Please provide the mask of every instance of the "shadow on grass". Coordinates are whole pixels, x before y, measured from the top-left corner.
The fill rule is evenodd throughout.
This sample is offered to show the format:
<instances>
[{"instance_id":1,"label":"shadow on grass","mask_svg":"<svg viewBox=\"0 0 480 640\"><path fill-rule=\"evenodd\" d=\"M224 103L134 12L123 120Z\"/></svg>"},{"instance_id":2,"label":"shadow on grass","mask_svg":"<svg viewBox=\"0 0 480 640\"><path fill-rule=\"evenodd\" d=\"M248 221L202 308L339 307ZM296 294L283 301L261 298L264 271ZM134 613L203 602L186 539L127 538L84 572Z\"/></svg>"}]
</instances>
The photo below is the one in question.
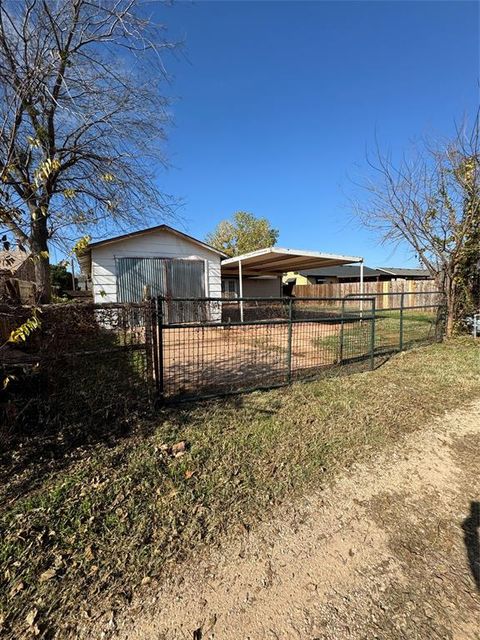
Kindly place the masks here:
<instances>
[{"instance_id":1,"label":"shadow on grass","mask_svg":"<svg viewBox=\"0 0 480 640\"><path fill-rule=\"evenodd\" d=\"M138 343L135 348L119 345L116 334L100 330L94 337L97 343L101 342L102 349L87 340L76 342L77 351L65 354L60 348L37 354L38 365L18 368L15 379L0 394L0 481L3 486L3 498L7 499L20 496L29 491L45 478L45 474L67 468L77 459L99 444L115 445L118 440L129 436L133 430L139 431L138 423L147 430L149 422L146 418L151 414L153 389L148 379L144 345Z\"/></svg>"},{"instance_id":2,"label":"shadow on grass","mask_svg":"<svg viewBox=\"0 0 480 640\"><path fill-rule=\"evenodd\" d=\"M471 573L478 591L480 592L480 502L472 501L470 507L470 512L469 517L464 520L462 527L464 534L464 540Z\"/></svg>"}]
</instances>

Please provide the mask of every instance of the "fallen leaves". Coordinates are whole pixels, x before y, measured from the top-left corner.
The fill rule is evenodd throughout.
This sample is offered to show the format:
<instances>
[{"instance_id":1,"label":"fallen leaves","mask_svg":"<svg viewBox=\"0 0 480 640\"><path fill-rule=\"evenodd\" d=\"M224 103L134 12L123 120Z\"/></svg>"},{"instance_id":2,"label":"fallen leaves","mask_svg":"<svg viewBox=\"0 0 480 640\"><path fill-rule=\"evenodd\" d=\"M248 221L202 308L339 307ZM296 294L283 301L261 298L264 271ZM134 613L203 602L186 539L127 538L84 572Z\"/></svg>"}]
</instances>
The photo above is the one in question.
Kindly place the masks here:
<instances>
[{"instance_id":1,"label":"fallen leaves","mask_svg":"<svg viewBox=\"0 0 480 640\"><path fill-rule=\"evenodd\" d=\"M187 452L188 445L186 441L180 441L172 445L169 445L165 443L155 448L156 451L159 451L171 457L176 458L183 456Z\"/></svg>"},{"instance_id":2,"label":"fallen leaves","mask_svg":"<svg viewBox=\"0 0 480 640\"><path fill-rule=\"evenodd\" d=\"M85 559L89 562L93 560L94 558L94 556L91 543L85 548L85 553L84 555Z\"/></svg>"},{"instance_id":3,"label":"fallen leaves","mask_svg":"<svg viewBox=\"0 0 480 640\"><path fill-rule=\"evenodd\" d=\"M36 622L38 614L38 609L35 607L29 611L25 620L26 624L27 622L28 631L31 635L36 636L40 635L40 630Z\"/></svg>"},{"instance_id":4,"label":"fallen leaves","mask_svg":"<svg viewBox=\"0 0 480 640\"><path fill-rule=\"evenodd\" d=\"M32 627L35 622L37 618L38 612L38 608L34 608L29 611L29 612L26 617L25 621L28 627Z\"/></svg>"},{"instance_id":5,"label":"fallen leaves","mask_svg":"<svg viewBox=\"0 0 480 640\"><path fill-rule=\"evenodd\" d=\"M185 441L181 441L171 446L171 455L174 457L179 457L184 455L186 451L186 443Z\"/></svg>"},{"instance_id":6,"label":"fallen leaves","mask_svg":"<svg viewBox=\"0 0 480 640\"><path fill-rule=\"evenodd\" d=\"M23 581L19 581L13 585L9 593L9 597L13 597L18 593L24 589L24 585Z\"/></svg>"},{"instance_id":7,"label":"fallen leaves","mask_svg":"<svg viewBox=\"0 0 480 640\"><path fill-rule=\"evenodd\" d=\"M41 574L39 578L40 583L45 582L53 578L57 575L57 571L55 567L52 566Z\"/></svg>"}]
</instances>

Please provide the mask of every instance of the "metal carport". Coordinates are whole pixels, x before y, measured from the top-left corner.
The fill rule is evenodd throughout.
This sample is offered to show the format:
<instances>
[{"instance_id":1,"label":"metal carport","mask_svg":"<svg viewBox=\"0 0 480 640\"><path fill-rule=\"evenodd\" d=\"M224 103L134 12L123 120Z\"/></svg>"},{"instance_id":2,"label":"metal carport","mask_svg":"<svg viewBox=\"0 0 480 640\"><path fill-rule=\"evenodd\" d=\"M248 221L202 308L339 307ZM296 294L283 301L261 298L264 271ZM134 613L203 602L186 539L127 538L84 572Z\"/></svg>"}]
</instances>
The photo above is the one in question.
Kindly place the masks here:
<instances>
[{"instance_id":1,"label":"metal carport","mask_svg":"<svg viewBox=\"0 0 480 640\"><path fill-rule=\"evenodd\" d=\"M230 258L224 259L221 263L221 275L233 275L239 277L239 298L243 299L243 276L258 275L281 275L289 271L295 271L314 268L360 263L360 294L364 294L363 258L358 256L348 256L275 247L269 247ZM240 316L243 323L243 303L240 301Z\"/></svg>"}]
</instances>

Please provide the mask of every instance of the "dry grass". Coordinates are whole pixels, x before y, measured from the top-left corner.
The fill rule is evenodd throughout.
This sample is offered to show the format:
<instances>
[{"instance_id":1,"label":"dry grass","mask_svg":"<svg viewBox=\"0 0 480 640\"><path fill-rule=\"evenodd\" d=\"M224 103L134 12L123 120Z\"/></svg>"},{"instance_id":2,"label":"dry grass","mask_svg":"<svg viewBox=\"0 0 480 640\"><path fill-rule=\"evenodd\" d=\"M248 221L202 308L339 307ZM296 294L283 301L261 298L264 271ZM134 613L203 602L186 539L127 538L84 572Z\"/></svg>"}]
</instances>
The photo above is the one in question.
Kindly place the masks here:
<instances>
[{"instance_id":1,"label":"dry grass","mask_svg":"<svg viewBox=\"0 0 480 640\"><path fill-rule=\"evenodd\" d=\"M334 378L187 407L163 410L154 423L139 425L136 433L125 439L84 449L81 454L52 464L47 475L35 481L37 462L17 476L12 472L0 495L0 599L5 637L18 638L37 629L40 637L77 638L76 624L109 609L123 606L148 578L160 577L204 544L216 544L223 535L239 526L249 527L269 513L276 503L326 483L339 468L345 468L382 446L423 425L431 417L480 395L480 347L465 338L398 355L374 372ZM181 440L187 441L187 452L174 458L165 447Z\"/></svg>"}]
</instances>

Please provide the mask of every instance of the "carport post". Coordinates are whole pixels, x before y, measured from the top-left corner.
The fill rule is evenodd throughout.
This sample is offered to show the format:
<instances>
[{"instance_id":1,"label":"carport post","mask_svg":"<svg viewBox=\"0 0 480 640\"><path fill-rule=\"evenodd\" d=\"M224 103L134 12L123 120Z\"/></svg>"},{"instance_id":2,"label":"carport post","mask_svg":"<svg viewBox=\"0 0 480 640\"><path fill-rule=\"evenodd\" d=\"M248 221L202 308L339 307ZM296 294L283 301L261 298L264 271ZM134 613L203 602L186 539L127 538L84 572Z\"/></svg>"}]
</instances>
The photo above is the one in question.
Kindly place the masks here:
<instances>
[{"instance_id":1,"label":"carport post","mask_svg":"<svg viewBox=\"0 0 480 640\"><path fill-rule=\"evenodd\" d=\"M238 262L239 281L239 285L240 307L240 320L242 324L244 320L243 307L243 286L242 267L242 263L240 259Z\"/></svg>"},{"instance_id":2,"label":"carport post","mask_svg":"<svg viewBox=\"0 0 480 640\"><path fill-rule=\"evenodd\" d=\"M360 264L360 299L360 317L363 318L363 305L364 283L364 265L363 258Z\"/></svg>"}]
</instances>

